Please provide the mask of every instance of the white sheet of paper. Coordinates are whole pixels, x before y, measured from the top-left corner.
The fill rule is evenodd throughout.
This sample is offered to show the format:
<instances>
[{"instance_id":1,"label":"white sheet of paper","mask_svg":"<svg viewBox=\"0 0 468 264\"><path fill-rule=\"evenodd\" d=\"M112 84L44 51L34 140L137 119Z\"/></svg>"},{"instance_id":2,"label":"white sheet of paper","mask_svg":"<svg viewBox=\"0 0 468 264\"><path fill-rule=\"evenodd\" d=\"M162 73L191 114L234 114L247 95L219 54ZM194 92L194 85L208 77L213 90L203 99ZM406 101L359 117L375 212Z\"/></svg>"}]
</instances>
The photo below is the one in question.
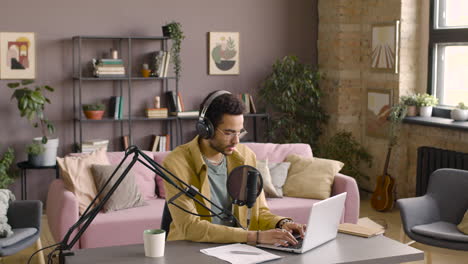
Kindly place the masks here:
<instances>
[{"instance_id":1,"label":"white sheet of paper","mask_svg":"<svg viewBox=\"0 0 468 264\"><path fill-rule=\"evenodd\" d=\"M255 247L244 244L238 244L232 244L221 246L203 249L199 251L203 253L229 262L233 264L248 264L261 263L267 261L281 258L281 256L275 255L268 252Z\"/></svg>"}]
</instances>

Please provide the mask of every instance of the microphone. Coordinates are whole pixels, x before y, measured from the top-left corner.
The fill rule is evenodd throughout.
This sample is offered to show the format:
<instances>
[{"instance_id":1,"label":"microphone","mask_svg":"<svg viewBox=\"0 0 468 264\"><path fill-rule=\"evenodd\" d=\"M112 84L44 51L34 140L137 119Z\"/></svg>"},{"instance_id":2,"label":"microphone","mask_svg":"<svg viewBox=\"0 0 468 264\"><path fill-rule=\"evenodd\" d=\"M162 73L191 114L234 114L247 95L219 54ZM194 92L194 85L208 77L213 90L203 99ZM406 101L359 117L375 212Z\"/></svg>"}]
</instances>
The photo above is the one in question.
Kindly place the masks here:
<instances>
[{"instance_id":1,"label":"microphone","mask_svg":"<svg viewBox=\"0 0 468 264\"><path fill-rule=\"evenodd\" d=\"M248 209L247 216L247 226L249 229L251 217L251 209L255 203L257 196L257 179L259 174L258 171L250 170L249 170L247 174L246 195L247 195L246 200L246 205Z\"/></svg>"},{"instance_id":2,"label":"microphone","mask_svg":"<svg viewBox=\"0 0 468 264\"><path fill-rule=\"evenodd\" d=\"M250 224L251 214L251 209L254 205L258 196L260 195L263 188L263 181L260 172L255 168L251 166L247 165L243 165L233 169L228 176L227 183L227 189L230 196L234 205L242 206L246 205L248 209L247 212L247 226L251 225ZM232 208L234 211L234 206Z\"/></svg>"}]
</instances>

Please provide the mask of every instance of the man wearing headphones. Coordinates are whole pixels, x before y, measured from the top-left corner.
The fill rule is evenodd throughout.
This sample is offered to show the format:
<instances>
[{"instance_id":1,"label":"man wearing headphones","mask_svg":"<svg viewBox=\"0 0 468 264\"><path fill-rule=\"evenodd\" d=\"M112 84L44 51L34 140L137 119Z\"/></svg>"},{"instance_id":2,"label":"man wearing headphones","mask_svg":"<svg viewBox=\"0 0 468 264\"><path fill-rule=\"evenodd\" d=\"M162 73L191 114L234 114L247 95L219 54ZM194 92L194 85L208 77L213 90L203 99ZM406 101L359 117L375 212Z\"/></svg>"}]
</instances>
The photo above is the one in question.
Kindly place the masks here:
<instances>
[{"instance_id":1,"label":"man wearing headphones","mask_svg":"<svg viewBox=\"0 0 468 264\"><path fill-rule=\"evenodd\" d=\"M183 181L195 187L206 197L217 205L221 205L227 211L232 211L242 226L246 226L247 210L245 206L240 207L231 203L226 186L227 176L232 169L242 165L256 166L255 154L246 146L239 144L240 140L246 133L243 114L245 107L243 103L229 92L220 90L210 93L201 104L199 120L196 127L198 134L190 143L179 146L169 153L162 165ZM233 226L232 222L225 222L215 217L206 217L211 213L185 195L179 197L173 202L183 209L202 216L189 214L172 205L168 205L172 218L168 240L187 240L199 242L227 243L276 244L285 246L298 244L291 232L299 233L303 237L304 233L303 226L293 222L288 218L275 215L270 212L263 191L251 210L251 222L248 230ZM166 194L166 200L178 195L179 191L171 185L165 182ZM210 207L209 203L205 202L206 206Z\"/></svg>"}]
</instances>

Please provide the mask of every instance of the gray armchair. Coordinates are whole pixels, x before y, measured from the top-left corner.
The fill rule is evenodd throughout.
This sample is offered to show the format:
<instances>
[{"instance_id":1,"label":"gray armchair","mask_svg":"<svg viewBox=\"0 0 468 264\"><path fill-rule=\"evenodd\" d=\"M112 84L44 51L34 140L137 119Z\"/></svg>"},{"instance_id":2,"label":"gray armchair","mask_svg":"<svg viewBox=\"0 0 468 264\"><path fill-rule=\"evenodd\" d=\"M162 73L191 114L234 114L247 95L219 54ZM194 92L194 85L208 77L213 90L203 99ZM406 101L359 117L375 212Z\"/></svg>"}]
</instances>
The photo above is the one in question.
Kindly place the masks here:
<instances>
[{"instance_id":1,"label":"gray armchair","mask_svg":"<svg viewBox=\"0 0 468 264\"><path fill-rule=\"evenodd\" d=\"M42 202L34 200L28 200L24 201L15 201L10 204L7 212L8 222L11 226L13 231L13 235L5 238L0 238L0 257L12 255L30 246L35 243L38 249L42 247L40 239L42 208ZM39 259L39 263L44 263L44 259L43 254L38 254Z\"/></svg>"},{"instance_id":2,"label":"gray armchair","mask_svg":"<svg viewBox=\"0 0 468 264\"><path fill-rule=\"evenodd\" d=\"M468 171L452 169L439 169L432 173L429 180L428 189L427 193L423 196L413 198L399 199L397 203L400 209L403 231L410 238L417 242L432 246L458 250L468 250L468 236L459 231L457 227L468 207Z\"/></svg>"}]
</instances>

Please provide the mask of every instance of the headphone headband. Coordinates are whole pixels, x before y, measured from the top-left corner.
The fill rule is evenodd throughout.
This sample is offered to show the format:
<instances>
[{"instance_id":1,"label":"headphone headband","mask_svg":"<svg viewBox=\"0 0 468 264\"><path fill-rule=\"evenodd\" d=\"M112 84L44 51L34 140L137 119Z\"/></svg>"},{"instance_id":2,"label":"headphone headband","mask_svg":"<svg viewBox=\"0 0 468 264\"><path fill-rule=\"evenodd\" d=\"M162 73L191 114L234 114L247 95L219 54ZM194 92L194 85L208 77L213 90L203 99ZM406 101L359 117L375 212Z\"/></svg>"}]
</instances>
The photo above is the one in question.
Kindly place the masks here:
<instances>
[{"instance_id":1,"label":"headphone headband","mask_svg":"<svg viewBox=\"0 0 468 264\"><path fill-rule=\"evenodd\" d=\"M208 109L212 101L218 97L224 94L232 94L228 91L223 90L219 90L214 93L206 100L200 113L199 120L199 121L203 121L205 117L206 112Z\"/></svg>"}]
</instances>

